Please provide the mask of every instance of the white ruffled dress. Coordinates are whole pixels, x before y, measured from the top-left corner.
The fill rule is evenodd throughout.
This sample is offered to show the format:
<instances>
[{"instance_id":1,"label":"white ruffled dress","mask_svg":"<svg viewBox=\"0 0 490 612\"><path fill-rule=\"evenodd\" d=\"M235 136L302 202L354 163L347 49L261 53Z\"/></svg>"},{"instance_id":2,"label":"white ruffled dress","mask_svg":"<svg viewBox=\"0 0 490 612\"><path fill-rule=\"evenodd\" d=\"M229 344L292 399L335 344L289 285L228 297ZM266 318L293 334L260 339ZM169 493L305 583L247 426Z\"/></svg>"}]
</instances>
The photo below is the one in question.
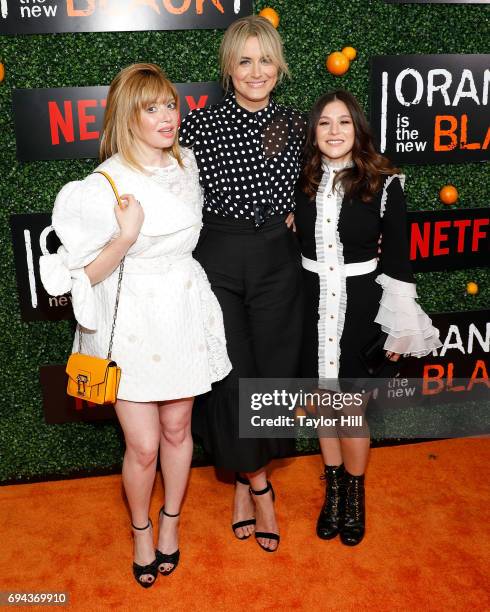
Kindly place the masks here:
<instances>
[{"instance_id":1,"label":"white ruffled dress","mask_svg":"<svg viewBox=\"0 0 490 612\"><path fill-rule=\"evenodd\" d=\"M209 391L212 383L224 378L232 368L226 350L222 312L202 267L192 256L202 225L202 202L196 163L192 152L183 149L184 169L172 158L170 167L147 169L147 175L131 169L116 155L102 163L97 169L106 171L113 179L120 194L133 194L141 203L145 216L139 237L126 254L112 353L112 357L123 370L117 398L137 402L161 401L194 396ZM85 180L67 183L58 195L53 209L52 225L62 244L56 254L40 257L41 280L48 293L58 295L71 291L74 314L82 331L82 353L107 357L114 311L119 269L92 287L84 269L119 232L114 210L115 198L107 179L99 174L91 174ZM73 343L73 351L78 351L78 332Z\"/></svg>"}]
</instances>

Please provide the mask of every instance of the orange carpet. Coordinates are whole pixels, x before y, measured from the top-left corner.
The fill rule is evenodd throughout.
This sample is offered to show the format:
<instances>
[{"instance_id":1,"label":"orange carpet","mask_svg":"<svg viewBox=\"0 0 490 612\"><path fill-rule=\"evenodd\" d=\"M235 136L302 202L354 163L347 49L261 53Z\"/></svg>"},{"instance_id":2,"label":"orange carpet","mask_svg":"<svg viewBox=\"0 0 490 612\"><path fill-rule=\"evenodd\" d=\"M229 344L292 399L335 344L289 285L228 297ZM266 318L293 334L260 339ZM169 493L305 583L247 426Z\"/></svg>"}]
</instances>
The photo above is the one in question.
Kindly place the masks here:
<instances>
[{"instance_id":1,"label":"orange carpet","mask_svg":"<svg viewBox=\"0 0 490 612\"><path fill-rule=\"evenodd\" d=\"M277 495L277 509L283 535L278 553L265 554L253 540L236 541L229 526L232 486L216 481L213 468L193 468L182 520L181 543L182 558L178 570L169 577L161 577L149 591L138 587L131 574L131 536L119 476L113 476L3 487L1 508L0 591L67 591L70 597L69 610L119 610L212 611L221 610L291 610L490 610L488 574L490 513L488 492L489 439L464 439L373 449L367 481L367 534L362 544L354 549L343 546L338 539L323 542L314 535L316 517L322 498L319 456L303 457L274 463L272 477ZM162 487L156 484L150 513L155 523L162 500Z\"/></svg>"}]
</instances>

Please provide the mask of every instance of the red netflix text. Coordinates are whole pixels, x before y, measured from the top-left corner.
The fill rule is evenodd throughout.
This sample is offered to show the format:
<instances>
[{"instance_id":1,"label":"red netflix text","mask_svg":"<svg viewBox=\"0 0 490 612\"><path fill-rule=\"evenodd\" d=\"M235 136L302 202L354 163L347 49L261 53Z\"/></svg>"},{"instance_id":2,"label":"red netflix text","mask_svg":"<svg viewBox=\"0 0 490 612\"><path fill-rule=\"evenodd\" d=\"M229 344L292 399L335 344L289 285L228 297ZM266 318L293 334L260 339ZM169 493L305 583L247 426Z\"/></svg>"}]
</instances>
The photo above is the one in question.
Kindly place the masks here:
<instances>
[{"instance_id":1,"label":"red netflix text","mask_svg":"<svg viewBox=\"0 0 490 612\"><path fill-rule=\"evenodd\" d=\"M490 218L449 219L434 221L412 222L410 230L410 259L413 260L467 253L477 253L482 249L485 242L488 238L488 227L490 223Z\"/></svg>"},{"instance_id":2,"label":"red netflix text","mask_svg":"<svg viewBox=\"0 0 490 612\"><path fill-rule=\"evenodd\" d=\"M104 109L106 105L106 99L80 99L76 101L66 100L61 102L52 100L48 102L48 109L51 145L55 146L61 143L72 143L78 141L98 140L100 138L102 113L96 114L97 109ZM201 95L197 101L193 96L187 94L184 98L188 113L195 109L205 107L208 101L209 95Z\"/></svg>"}]
</instances>

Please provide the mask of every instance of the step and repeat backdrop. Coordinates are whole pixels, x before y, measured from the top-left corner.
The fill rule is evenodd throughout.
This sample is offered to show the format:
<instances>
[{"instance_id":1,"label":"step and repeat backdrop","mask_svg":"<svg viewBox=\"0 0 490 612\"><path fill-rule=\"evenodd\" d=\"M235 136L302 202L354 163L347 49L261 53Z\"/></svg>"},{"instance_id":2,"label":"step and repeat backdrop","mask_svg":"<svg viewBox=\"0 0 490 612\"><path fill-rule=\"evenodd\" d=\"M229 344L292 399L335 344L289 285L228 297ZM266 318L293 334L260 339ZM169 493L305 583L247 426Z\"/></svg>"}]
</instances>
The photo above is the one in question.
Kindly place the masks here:
<instances>
[{"instance_id":1,"label":"step and repeat backdrop","mask_svg":"<svg viewBox=\"0 0 490 612\"><path fill-rule=\"evenodd\" d=\"M490 388L488 377L490 342L489 236L490 56L481 52L487 45L483 32L490 16L488 2L461 2L373 0L366 14L366 2L334 0L256 2L241 0L0 0L0 60L4 75L0 85L2 232L2 373L0 481L118 468L122 446L112 407L93 406L66 396L64 364L71 347L74 325L70 295L52 297L45 293L39 278L39 256L55 252L60 243L50 224L50 211L57 192L67 181L81 178L95 167L108 84L120 68L135 61L153 61L162 65L179 89L182 115L219 101L223 95L218 82L217 52L223 30L234 20L267 7L275 9L293 77L277 91L278 100L306 111L321 93L339 87L351 90L367 108L380 151L396 162L408 177L410 256L415 271L422 303L441 332L442 349L422 360L406 360L394 398L402 398L405 378L424 379L424 389L439 397L443 405L475 406L482 428L485 422L479 391ZM328 71L324 62L335 50L348 46L356 49L343 71ZM311 450L314 441L298 441L298 450ZM410 437L410 424L406 422L406 437Z\"/></svg>"}]
</instances>

